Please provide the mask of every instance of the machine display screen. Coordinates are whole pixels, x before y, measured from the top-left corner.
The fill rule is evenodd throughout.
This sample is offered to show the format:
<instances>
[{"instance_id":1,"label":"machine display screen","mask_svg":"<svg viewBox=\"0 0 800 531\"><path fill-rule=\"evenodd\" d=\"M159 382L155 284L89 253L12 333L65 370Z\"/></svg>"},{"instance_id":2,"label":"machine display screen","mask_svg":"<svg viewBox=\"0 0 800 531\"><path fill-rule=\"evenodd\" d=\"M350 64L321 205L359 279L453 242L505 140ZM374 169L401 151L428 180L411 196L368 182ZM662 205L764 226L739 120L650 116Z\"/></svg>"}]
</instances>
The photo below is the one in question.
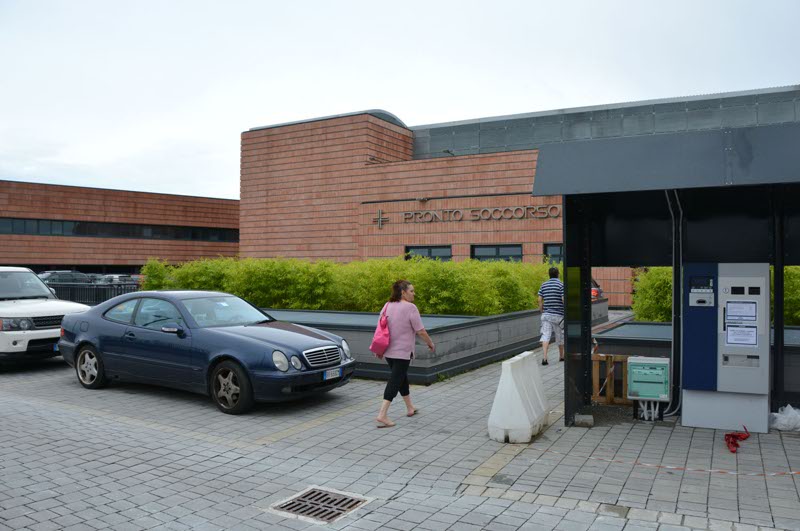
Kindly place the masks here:
<instances>
[{"instance_id":1,"label":"machine display screen","mask_svg":"<svg viewBox=\"0 0 800 531\"><path fill-rule=\"evenodd\" d=\"M690 289L711 289L713 286L713 277L707 276L691 276L690 279Z\"/></svg>"},{"instance_id":2,"label":"machine display screen","mask_svg":"<svg viewBox=\"0 0 800 531\"><path fill-rule=\"evenodd\" d=\"M754 301L728 301L726 305L726 321L757 321L757 303Z\"/></svg>"}]
</instances>

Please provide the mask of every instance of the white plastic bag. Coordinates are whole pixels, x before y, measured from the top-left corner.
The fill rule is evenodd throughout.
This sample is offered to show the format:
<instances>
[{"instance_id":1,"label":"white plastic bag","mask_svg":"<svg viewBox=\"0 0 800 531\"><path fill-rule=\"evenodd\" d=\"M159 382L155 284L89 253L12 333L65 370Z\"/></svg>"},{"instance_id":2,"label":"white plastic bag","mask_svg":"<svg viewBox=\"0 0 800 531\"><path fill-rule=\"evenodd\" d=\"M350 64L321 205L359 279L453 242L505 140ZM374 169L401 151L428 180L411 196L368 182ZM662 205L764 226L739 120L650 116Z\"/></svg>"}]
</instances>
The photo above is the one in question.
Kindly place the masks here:
<instances>
[{"instance_id":1,"label":"white plastic bag","mask_svg":"<svg viewBox=\"0 0 800 531\"><path fill-rule=\"evenodd\" d=\"M785 407L781 407L777 413L770 413L770 424L772 428L783 431L800 431L800 410L795 409L790 405L786 405Z\"/></svg>"}]
</instances>

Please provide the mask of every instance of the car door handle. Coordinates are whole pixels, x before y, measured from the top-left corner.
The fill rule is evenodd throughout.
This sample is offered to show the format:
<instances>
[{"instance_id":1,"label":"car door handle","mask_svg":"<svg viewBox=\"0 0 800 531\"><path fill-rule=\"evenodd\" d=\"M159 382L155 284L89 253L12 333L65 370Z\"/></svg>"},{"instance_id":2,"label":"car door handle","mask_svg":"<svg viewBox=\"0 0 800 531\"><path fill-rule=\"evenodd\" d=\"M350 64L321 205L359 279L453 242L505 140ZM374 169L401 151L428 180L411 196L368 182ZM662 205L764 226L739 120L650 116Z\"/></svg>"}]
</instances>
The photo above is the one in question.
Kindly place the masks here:
<instances>
[{"instance_id":1,"label":"car door handle","mask_svg":"<svg viewBox=\"0 0 800 531\"><path fill-rule=\"evenodd\" d=\"M127 339L131 339L132 340L136 338L135 334L132 332L128 332L123 336Z\"/></svg>"}]
</instances>

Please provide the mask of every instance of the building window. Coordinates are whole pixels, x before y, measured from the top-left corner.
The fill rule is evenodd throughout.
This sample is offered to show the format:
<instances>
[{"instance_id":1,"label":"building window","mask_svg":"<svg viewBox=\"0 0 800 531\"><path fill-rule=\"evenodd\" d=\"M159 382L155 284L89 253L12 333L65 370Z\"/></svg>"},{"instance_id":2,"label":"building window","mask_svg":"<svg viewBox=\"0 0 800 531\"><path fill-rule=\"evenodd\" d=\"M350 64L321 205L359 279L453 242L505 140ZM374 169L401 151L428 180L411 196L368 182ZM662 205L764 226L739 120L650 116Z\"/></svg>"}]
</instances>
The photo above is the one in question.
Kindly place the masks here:
<instances>
[{"instance_id":1,"label":"building window","mask_svg":"<svg viewBox=\"0 0 800 531\"><path fill-rule=\"evenodd\" d=\"M438 259L442 261L450 261L452 258L451 246L407 246L405 249L405 253L406 259L418 256L434 259Z\"/></svg>"},{"instance_id":2,"label":"building window","mask_svg":"<svg viewBox=\"0 0 800 531\"><path fill-rule=\"evenodd\" d=\"M238 229L170 226L77 221L7 218L0 218L0 234L42 235L49 236L77 236L107 238L123 238L233 242L239 242L239 233Z\"/></svg>"},{"instance_id":3,"label":"building window","mask_svg":"<svg viewBox=\"0 0 800 531\"><path fill-rule=\"evenodd\" d=\"M563 244L559 243L551 243L549 244L544 244L543 249L543 253L545 256L545 260L552 264L557 264L563 262Z\"/></svg>"},{"instance_id":4,"label":"building window","mask_svg":"<svg viewBox=\"0 0 800 531\"><path fill-rule=\"evenodd\" d=\"M471 258L481 261L495 260L512 261L521 261L523 256L522 251L522 245L473 245L471 248Z\"/></svg>"}]
</instances>

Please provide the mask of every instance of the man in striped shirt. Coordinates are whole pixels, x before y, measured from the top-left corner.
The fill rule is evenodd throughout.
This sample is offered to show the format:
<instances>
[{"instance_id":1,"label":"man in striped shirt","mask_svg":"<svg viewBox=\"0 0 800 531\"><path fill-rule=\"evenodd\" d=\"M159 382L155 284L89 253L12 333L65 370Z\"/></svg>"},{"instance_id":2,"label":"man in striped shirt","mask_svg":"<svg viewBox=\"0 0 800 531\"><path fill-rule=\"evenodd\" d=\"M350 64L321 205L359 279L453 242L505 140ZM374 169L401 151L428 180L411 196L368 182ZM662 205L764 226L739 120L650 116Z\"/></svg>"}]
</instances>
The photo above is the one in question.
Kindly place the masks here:
<instances>
[{"instance_id":1,"label":"man in striped shirt","mask_svg":"<svg viewBox=\"0 0 800 531\"><path fill-rule=\"evenodd\" d=\"M538 292L538 300L541 313L541 340L543 351L542 365L548 365L547 355L551 336L554 332L559 351L559 361L564 361L564 333L563 329L564 311L564 285L559 279L559 269L553 266L549 270L550 279L542 284Z\"/></svg>"}]
</instances>

